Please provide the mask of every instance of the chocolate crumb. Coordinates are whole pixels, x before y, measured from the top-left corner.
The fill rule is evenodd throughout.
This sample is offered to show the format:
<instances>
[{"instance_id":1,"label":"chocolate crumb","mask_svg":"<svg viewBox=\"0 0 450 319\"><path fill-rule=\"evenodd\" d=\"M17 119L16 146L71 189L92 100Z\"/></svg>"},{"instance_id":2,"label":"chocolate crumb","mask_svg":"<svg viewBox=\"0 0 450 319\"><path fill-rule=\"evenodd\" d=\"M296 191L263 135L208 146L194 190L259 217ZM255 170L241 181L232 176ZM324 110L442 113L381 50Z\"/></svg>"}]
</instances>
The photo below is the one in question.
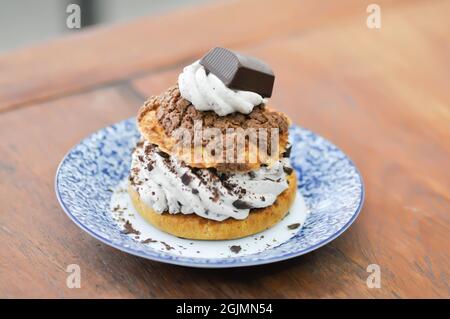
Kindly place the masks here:
<instances>
[{"instance_id":1,"label":"chocolate crumb","mask_svg":"<svg viewBox=\"0 0 450 319\"><path fill-rule=\"evenodd\" d=\"M139 148L143 146L144 142L144 140L139 140L136 145L137 148Z\"/></svg>"},{"instance_id":2,"label":"chocolate crumb","mask_svg":"<svg viewBox=\"0 0 450 319\"><path fill-rule=\"evenodd\" d=\"M166 250L168 250L168 251L173 249L175 248L171 246L163 241L160 241L160 243L164 245Z\"/></svg>"},{"instance_id":3,"label":"chocolate crumb","mask_svg":"<svg viewBox=\"0 0 450 319\"><path fill-rule=\"evenodd\" d=\"M231 191L238 186L236 185L238 184L230 182L229 177L227 175L223 174L222 176L221 174L220 180L222 181L222 185L228 190Z\"/></svg>"},{"instance_id":4,"label":"chocolate crumb","mask_svg":"<svg viewBox=\"0 0 450 319\"><path fill-rule=\"evenodd\" d=\"M251 172L248 172L249 177L252 179L253 179L257 176L256 175L253 171L249 171Z\"/></svg>"},{"instance_id":5,"label":"chocolate crumb","mask_svg":"<svg viewBox=\"0 0 450 319\"><path fill-rule=\"evenodd\" d=\"M147 166L148 171L152 171L154 167L153 166L151 163L148 163Z\"/></svg>"},{"instance_id":6,"label":"chocolate crumb","mask_svg":"<svg viewBox=\"0 0 450 319\"><path fill-rule=\"evenodd\" d=\"M299 226L300 228L300 223L295 223L287 226L289 230L290 228L290 230L297 229Z\"/></svg>"},{"instance_id":7,"label":"chocolate crumb","mask_svg":"<svg viewBox=\"0 0 450 319\"><path fill-rule=\"evenodd\" d=\"M140 235L140 231L137 230L133 228L132 224L127 220L124 225L124 229L125 228L122 232L122 233L127 234L133 234Z\"/></svg>"},{"instance_id":8,"label":"chocolate crumb","mask_svg":"<svg viewBox=\"0 0 450 319\"><path fill-rule=\"evenodd\" d=\"M157 242L157 240L154 240L150 238L148 238L142 241L140 242L144 244L145 244Z\"/></svg>"},{"instance_id":9,"label":"chocolate crumb","mask_svg":"<svg viewBox=\"0 0 450 319\"><path fill-rule=\"evenodd\" d=\"M193 194L198 194L199 192L197 189L193 188L192 191Z\"/></svg>"},{"instance_id":10,"label":"chocolate crumb","mask_svg":"<svg viewBox=\"0 0 450 319\"><path fill-rule=\"evenodd\" d=\"M209 198L214 202L217 202L219 200L220 196L220 195L217 188L215 187L214 186L211 190L213 193L213 197Z\"/></svg>"},{"instance_id":11,"label":"chocolate crumb","mask_svg":"<svg viewBox=\"0 0 450 319\"><path fill-rule=\"evenodd\" d=\"M242 246L236 245L232 245L234 246L230 246L230 250L234 253L236 254L240 252L242 248L240 247Z\"/></svg>"},{"instance_id":12,"label":"chocolate crumb","mask_svg":"<svg viewBox=\"0 0 450 319\"><path fill-rule=\"evenodd\" d=\"M151 155L154 149L154 145L153 144L149 144L147 145L146 145L144 149L144 153L149 156Z\"/></svg>"}]
</instances>

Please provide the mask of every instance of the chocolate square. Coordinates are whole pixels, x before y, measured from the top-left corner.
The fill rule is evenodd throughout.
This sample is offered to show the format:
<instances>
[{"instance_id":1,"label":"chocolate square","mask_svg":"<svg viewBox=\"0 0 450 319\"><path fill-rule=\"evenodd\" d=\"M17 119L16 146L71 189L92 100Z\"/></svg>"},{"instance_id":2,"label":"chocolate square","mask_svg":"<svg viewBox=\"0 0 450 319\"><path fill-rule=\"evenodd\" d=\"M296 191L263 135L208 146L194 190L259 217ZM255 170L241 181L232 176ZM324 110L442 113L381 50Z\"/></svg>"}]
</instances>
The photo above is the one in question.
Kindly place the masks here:
<instances>
[{"instance_id":1,"label":"chocolate square","mask_svg":"<svg viewBox=\"0 0 450 319\"><path fill-rule=\"evenodd\" d=\"M210 51L200 60L200 64L209 72L216 76L228 87L234 89L254 92L259 94L264 97L271 97L275 78L272 70L266 63L256 58L250 56L246 56L221 47L216 47Z\"/></svg>"}]
</instances>

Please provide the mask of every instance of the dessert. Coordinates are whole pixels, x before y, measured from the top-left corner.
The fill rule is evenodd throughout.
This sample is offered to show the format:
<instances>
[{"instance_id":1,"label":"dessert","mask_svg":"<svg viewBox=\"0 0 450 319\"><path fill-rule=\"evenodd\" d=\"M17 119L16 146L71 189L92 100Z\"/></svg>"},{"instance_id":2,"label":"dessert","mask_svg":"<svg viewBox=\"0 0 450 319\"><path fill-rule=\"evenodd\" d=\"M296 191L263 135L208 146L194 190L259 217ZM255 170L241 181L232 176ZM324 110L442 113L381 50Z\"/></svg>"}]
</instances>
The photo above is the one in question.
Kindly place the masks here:
<instances>
[{"instance_id":1,"label":"dessert","mask_svg":"<svg viewBox=\"0 0 450 319\"><path fill-rule=\"evenodd\" d=\"M289 119L283 114L273 110L267 105L267 98L271 96L274 79L273 73L265 63L254 58L244 56L223 48L214 48L201 59L184 68L178 79L178 83L159 95L151 97L139 110L137 121L142 137L133 151L130 175L129 192L135 208L148 221L159 229L179 237L193 239L216 240L239 238L260 232L274 225L285 216L294 200L296 192L296 175L289 162L290 147L288 141Z\"/></svg>"}]
</instances>

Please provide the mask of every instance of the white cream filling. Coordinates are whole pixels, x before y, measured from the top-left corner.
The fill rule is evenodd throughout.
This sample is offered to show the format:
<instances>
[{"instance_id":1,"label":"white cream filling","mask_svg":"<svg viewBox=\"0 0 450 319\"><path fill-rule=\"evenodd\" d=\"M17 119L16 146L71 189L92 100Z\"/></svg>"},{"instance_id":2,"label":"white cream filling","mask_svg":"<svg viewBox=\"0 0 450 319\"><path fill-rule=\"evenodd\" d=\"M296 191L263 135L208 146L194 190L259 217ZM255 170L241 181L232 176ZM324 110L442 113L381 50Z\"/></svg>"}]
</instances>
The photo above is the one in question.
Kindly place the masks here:
<instances>
[{"instance_id":1,"label":"white cream filling","mask_svg":"<svg viewBox=\"0 0 450 319\"><path fill-rule=\"evenodd\" d=\"M139 194L142 201L159 213L168 212L172 214L180 213L187 214L194 213L202 217L214 220L221 221L231 217L240 220L247 218L251 208L261 208L273 205L278 195L288 188L284 167L290 167L289 158L284 158L278 161L270 167L263 167L248 173L228 173L225 178L219 173L212 173L207 169L193 169L173 157L169 157L163 153L155 146L145 141L133 151L130 178L131 184Z\"/></svg>"},{"instance_id":2,"label":"white cream filling","mask_svg":"<svg viewBox=\"0 0 450 319\"><path fill-rule=\"evenodd\" d=\"M218 77L211 73L207 74L205 68L197 61L192 64L184 68L183 72L179 75L178 82L181 96L191 102L196 109L200 111L215 111L220 117L235 112L239 112L245 114L249 114L255 106L267 102L262 96L256 93L248 91L234 90L227 87Z\"/></svg>"}]
</instances>

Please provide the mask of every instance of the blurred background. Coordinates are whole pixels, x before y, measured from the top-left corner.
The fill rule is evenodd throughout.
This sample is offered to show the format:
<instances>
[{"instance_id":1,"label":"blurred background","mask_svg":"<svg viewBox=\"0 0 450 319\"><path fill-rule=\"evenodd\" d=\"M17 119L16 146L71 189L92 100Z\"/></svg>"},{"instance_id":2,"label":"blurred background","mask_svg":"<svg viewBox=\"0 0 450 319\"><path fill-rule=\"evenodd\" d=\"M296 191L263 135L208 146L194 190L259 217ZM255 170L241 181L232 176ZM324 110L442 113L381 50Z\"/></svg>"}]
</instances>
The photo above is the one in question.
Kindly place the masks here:
<instances>
[{"instance_id":1,"label":"blurred background","mask_svg":"<svg viewBox=\"0 0 450 319\"><path fill-rule=\"evenodd\" d=\"M199 3L212 2L207 0L37 0L0 0L0 53L20 48L73 32L77 32L81 29L70 29L66 27L66 19L68 15L65 10L70 3L78 4L81 9L81 18L82 28L97 24L108 24L124 22L138 17L163 13L174 9Z\"/></svg>"}]
</instances>

